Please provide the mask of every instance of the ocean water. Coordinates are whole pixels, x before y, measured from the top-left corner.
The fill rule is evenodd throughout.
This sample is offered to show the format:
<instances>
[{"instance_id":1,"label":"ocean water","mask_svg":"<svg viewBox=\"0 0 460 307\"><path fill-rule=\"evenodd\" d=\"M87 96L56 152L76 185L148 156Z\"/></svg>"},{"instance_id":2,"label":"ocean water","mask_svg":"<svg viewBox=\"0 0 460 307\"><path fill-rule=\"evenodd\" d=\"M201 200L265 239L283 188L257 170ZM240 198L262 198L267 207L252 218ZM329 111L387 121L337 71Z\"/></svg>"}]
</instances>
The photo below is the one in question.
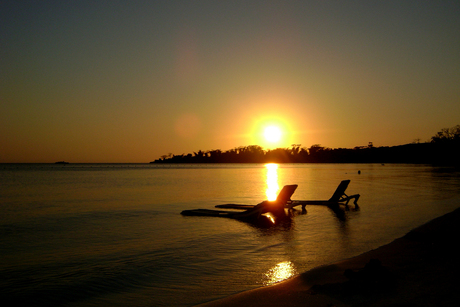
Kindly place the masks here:
<instances>
[{"instance_id":1,"label":"ocean water","mask_svg":"<svg viewBox=\"0 0 460 307\"><path fill-rule=\"evenodd\" d=\"M317 266L348 258L390 242L429 220L451 211L460 205L460 171L450 168L425 165L371 164L288 164L272 165L256 164L180 165L126 164L0 164L0 297L15 306L190 306L254 288L273 284ZM347 194L360 194L359 209L335 211L323 206L308 206L306 214L298 210L275 227L264 227L224 218L183 216L179 213L184 209L211 208L218 204L231 203L254 204L272 197L286 184L299 184L292 200L324 200L330 198L340 181L351 179Z\"/></svg>"}]
</instances>

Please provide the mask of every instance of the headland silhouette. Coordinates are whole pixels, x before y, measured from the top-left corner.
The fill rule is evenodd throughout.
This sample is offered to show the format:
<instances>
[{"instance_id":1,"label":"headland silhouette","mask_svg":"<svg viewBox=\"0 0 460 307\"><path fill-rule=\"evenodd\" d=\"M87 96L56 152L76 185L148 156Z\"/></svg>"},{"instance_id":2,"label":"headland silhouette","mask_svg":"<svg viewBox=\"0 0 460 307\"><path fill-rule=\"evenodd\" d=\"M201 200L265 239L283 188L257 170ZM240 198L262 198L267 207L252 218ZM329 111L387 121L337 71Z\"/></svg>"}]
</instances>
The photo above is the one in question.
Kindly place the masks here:
<instances>
[{"instance_id":1,"label":"headland silhouette","mask_svg":"<svg viewBox=\"0 0 460 307\"><path fill-rule=\"evenodd\" d=\"M200 150L192 153L176 155L172 154L165 155L150 163L415 163L419 164L460 165L458 157L460 153L460 124L450 128L442 129L428 141L423 143L417 140L409 144L394 146L387 146L375 147L371 141L367 146L357 146L353 148L330 148L315 144L307 148L295 143L288 148L265 149L258 145L242 146L225 151L219 149L204 151Z\"/></svg>"}]
</instances>

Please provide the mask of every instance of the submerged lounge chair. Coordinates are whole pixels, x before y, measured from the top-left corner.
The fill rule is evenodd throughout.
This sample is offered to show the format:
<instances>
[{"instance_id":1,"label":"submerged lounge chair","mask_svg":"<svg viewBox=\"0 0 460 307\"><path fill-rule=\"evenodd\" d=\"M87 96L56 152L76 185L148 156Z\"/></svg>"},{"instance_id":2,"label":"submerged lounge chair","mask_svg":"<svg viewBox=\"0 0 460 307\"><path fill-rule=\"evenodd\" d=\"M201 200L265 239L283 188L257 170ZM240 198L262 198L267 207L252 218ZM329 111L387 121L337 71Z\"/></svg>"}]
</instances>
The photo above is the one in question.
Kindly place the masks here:
<instances>
[{"instance_id":1,"label":"submerged lounge chair","mask_svg":"<svg viewBox=\"0 0 460 307\"><path fill-rule=\"evenodd\" d=\"M181 212L182 215L191 216L206 216L223 217L246 220L257 219L264 213L270 212L276 215L284 214L284 209L287 203L290 202L290 198L297 188L297 185L285 185L278 195L277 199L274 201L264 201L254 206L248 205L240 205L232 204L215 206L220 208L243 209L246 211L241 212L217 210L203 209L185 210Z\"/></svg>"},{"instance_id":2,"label":"submerged lounge chair","mask_svg":"<svg viewBox=\"0 0 460 307\"><path fill-rule=\"evenodd\" d=\"M339 206L342 202L347 207L350 200L354 199L355 208L359 208L357 202L360 196L359 194L349 196L345 194L345 190L346 190L351 180L343 180L338 186L336 190L332 196L329 200L316 200L298 201L294 200L285 205L290 209L294 208L293 207L301 205L304 211L306 205L323 205L331 207L335 207Z\"/></svg>"}]
</instances>

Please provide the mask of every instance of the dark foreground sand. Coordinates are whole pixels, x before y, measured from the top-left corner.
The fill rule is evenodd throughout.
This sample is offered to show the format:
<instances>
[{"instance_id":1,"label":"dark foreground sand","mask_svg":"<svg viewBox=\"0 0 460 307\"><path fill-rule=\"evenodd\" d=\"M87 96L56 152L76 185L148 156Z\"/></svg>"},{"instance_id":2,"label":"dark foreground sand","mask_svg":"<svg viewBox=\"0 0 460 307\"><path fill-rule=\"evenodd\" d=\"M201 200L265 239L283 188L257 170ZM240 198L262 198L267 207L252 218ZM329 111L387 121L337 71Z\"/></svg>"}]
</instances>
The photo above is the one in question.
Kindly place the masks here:
<instances>
[{"instance_id":1,"label":"dark foreground sand","mask_svg":"<svg viewBox=\"0 0 460 307\"><path fill-rule=\"evenodd\" d=\"M337 307L342 306L460 306L460 243L460 207L454 211L436 219L412 231L391 243L353 258L330 265L319 267L281 283L244 292L219 300L207 303L199 306L309 306Z\"/></svg>"}]
</instances>

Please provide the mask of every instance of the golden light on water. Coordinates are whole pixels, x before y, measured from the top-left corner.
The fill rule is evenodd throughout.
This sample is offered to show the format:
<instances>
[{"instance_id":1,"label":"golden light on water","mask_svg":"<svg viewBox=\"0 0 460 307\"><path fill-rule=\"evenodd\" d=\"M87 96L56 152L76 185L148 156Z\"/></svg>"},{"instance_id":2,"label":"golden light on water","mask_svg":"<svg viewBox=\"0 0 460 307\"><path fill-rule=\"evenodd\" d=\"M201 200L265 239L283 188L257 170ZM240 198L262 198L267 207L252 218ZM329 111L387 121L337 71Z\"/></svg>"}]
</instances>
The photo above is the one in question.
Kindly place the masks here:
<instances>
[{"instance_id":1,"label":"golden light on water","mask_svg":"<svg viewBox=\"0 0 460 307\"><path fill-rule=\"evenodd\" d=\"M297 272L294 265L291 261L284 261L286 262L281 262L277 264L266 272L265 274L264 285L271 285L278 282L285 280L297 274Z\"/></svg>"},{"instance_id":2,"label":"golden light on water","mask_svg":"<svg viewBox=\"0 0 460 307\"><path fill-rule=\"evenodd\" d=\"M279 189L278 180L278 164L272 163L270 163L265 165L266 171L267 169L266 176L266 181L267 185L266 194L268 200L271 201L276 200L277 194Z\"/></svg>"}]
</instances>

